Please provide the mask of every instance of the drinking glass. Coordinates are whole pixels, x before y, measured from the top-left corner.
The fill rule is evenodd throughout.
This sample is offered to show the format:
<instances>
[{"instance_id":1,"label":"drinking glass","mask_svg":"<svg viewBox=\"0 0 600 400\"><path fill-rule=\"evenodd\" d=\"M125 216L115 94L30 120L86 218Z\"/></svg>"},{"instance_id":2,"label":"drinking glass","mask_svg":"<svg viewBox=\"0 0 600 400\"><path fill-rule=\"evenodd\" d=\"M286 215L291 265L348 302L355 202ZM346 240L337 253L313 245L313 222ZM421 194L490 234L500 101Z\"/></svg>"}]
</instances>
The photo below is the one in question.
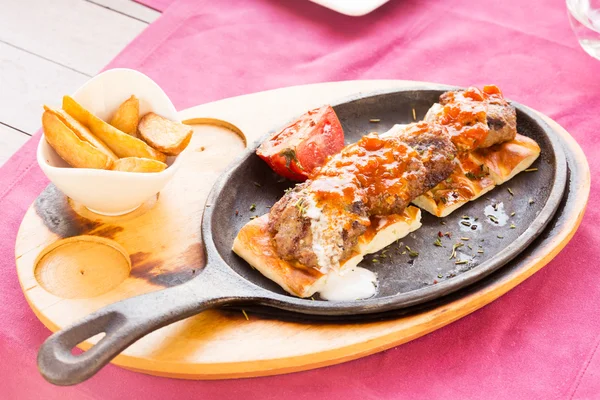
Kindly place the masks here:
<instances>
[{"instance_id":1,"label":"drinking glass","mask_svg":"<svg viewBox=\"0 0 600 400\"><path fill-rule=\"evenodd\" d=\"M566 0L571 26L582 48L593 57L600 60L600 0Z\"/></svg>"}]
</instances>

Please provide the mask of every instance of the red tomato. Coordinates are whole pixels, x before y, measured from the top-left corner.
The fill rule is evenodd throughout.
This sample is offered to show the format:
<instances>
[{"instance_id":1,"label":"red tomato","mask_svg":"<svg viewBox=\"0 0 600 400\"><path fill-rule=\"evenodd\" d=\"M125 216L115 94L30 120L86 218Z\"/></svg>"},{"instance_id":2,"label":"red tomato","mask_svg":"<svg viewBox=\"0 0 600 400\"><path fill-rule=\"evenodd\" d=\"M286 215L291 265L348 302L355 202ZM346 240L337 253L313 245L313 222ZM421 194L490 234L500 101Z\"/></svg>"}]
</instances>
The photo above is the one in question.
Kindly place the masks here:
<instances>
[{"instance_id":1,"label":"red tomato","mask_svg":"<svg viewBox=\"0 0 600 400\"><path fill-rule=\"evenodd\" d=\"M331 106L327 105L307 112L294 122L275 134L258 148L256 153L278 174L292 180L303 181L310 177L313 171L324 164L328 156L338 153L344 146L344 134L338 118Z\"/></svg>"}]
</instances>

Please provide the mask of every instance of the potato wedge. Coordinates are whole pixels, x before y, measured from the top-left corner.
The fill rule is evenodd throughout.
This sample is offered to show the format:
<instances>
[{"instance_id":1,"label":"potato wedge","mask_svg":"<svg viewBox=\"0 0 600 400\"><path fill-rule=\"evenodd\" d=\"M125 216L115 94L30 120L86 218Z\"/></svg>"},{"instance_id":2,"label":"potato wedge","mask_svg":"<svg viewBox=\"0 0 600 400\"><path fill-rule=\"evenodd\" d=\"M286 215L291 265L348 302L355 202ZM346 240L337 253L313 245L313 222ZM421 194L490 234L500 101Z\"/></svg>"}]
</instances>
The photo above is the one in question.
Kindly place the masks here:
<instances>
[{"instance_id":1,"label":"potato wedge","mask_svg":"<svg viewBox=\"0 0 600 400\"><path fill-rule=\"evenodd\" d=\"M164 162L166 159L166 155L156 150L141 140L125 133L112 126L94 115L79 104L74 99L69 96L63 96L63 109L70 115L85 126L97 137L102 141L119 157L137 157L153 159Z\"/></svg>"},{"instance_id":2,"label":"potato wedge","mask_svg":"<svg viewBox=\"0 0 600 400\"><path fill-rule=\"evenodd\" d=\"M133 172L160 172L167 168L167 164L156 160L144 158L132 157L126 157L118 160L113 164L112 169L116 171Z\"/></svg>"},{"instance_id":3,"label":"potato wedge","mask_svg":"<svg viewBox=\"0 0 600 400\"><path fill-rule=\"evenodd\" d=\"M143 116L138 126L138 136L144 140L152 147L168 155L174 156L180 154L186 148L190 141L193 132L192 128L183 124L174 122L151 112Z\"/></svg>"},{"instance_id":4,"label":"potato wedge","mask_svg":"<svg viewBox=\"0 0 600 400\"><path fill-rule=\"evenodd\" d=\"M66 125L54 114L49 111L44 111L42 118L42 122L45 138L52 148L56 151L58 155L70 165L74 167L82 168L109 169L113 163L113 159L103 152L95 147L87 141L82 140Z\"/></svg>"},{"instance_id":5,"label":"potato wedge","mask_svg":"<svg viewBox=\"0 0 600 400\"><path fill-rule=\"evenodd\" d=\"M119 107L111 119L109 124L123 132L136 137L137 128L139 120L139 101L133 94L129 99L125 100Z\"/></svg>"},{"instance_id":6,"label":"potato wedge","mask_svg":"<svg viewBox=\"0 0 600 400\"><path fill-rule=\"evenodd\" d=\"M111 151L109 147L95 136L84 126L68 114L63 109L53 109L45 105L44 104L44 109L57 117L62 122L82 140L91 144L114 161L115 161L119 158Z\"/></svg>"}]
</instances>

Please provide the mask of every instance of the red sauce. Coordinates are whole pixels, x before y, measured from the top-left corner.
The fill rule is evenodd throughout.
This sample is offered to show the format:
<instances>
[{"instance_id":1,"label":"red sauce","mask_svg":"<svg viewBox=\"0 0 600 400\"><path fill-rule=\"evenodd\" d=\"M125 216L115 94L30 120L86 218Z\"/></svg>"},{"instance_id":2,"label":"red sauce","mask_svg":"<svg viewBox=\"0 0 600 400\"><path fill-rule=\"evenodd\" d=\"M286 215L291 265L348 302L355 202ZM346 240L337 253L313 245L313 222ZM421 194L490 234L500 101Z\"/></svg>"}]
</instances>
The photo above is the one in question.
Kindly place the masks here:
<instances>
[{"instance_id":1,"label":"red sauce","mask_svg":"<svg viewBox=\"0 0 600 400\"><path fill-rule=\"evenodd\" d=\"M456 202L468 200L479 194L481 190L493 183L489 177L489 171L482 163L478 162L471 157L469 153L463 153L458 155L458 162L453 172L447 179L441 182L430 192L438 206L450 206Z\"/></svg>"},{"instance_id":2,"label":"red sauce","mask_svg":"<svg viewBox=\"0 0 600 400\"><path fill-rule=\"evenodd\" d=\"M438 123L444 127L454 143L460 151L470 151L476 149L486 138L489 132L489 128L486 121L487 107L489 103L506 103L499 88L493 85L483 86L483 90L473 87L471 87L463 91L451 92L446 93L439 99L443 104L443 108L438 118Z\"/></svg>"},{"instance_id":3,"label":"red sauce","mask_svg":"<svg viewBox=\"0 0 600 400\"><path fill-rule=\"evenodd\" d=\"M316 171L311 188L319 200L339 200L347 204L357 199L364 199L384 193L390 193L401 194L405 192L408 180L414 177L406 173L408 165L412 158L418 158L418 153L395 137L380 138L375 132L365 136L355 143L344 148L341 152L334 156L320 169Z\"/></svg>"}]
</instances>

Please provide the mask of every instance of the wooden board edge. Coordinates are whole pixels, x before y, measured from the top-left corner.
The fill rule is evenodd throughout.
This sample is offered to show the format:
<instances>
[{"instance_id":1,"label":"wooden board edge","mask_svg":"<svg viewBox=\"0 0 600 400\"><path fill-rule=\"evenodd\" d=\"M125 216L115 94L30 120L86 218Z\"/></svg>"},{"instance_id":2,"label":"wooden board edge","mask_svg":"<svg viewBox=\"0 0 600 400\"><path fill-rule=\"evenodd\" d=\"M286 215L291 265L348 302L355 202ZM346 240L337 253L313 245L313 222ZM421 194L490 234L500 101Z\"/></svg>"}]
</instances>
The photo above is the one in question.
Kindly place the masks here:
<instances>
[{"instance_id":1,"label":"wooden board edge","mask_svg":"<svg viewBox=\"0 0 600 400\"><path fill-rule=\"evenodd\" d=\"M148 360L143 360L145 367L141 366L137 359L121 355L113 360L113 364L134 371L159 376L182 379L197 379L208 380L229 379L268 376L304 371L354 360L392 348L423 336L460 319L491 303L523 282L547 265L570 241L582 222L589 196L591 180L589 166L584 154L577 142L557 123L539 112L534 111L540 115L553 127L570 146L577 161L581 164L582 180L581 193L576 199L579 212L575 220L545 247L551 250L543 256L533 260L523 273L514 273L486 288L484 294L476 293L418 315L397 320L401 325L404 320L413 320L405 328L369 341L307 355L278 359L216 364L174 364L157 363L152 369L148 369ZM425 329L420 328L427 324L432 324Z\"/></svg>"}]
</instances>

